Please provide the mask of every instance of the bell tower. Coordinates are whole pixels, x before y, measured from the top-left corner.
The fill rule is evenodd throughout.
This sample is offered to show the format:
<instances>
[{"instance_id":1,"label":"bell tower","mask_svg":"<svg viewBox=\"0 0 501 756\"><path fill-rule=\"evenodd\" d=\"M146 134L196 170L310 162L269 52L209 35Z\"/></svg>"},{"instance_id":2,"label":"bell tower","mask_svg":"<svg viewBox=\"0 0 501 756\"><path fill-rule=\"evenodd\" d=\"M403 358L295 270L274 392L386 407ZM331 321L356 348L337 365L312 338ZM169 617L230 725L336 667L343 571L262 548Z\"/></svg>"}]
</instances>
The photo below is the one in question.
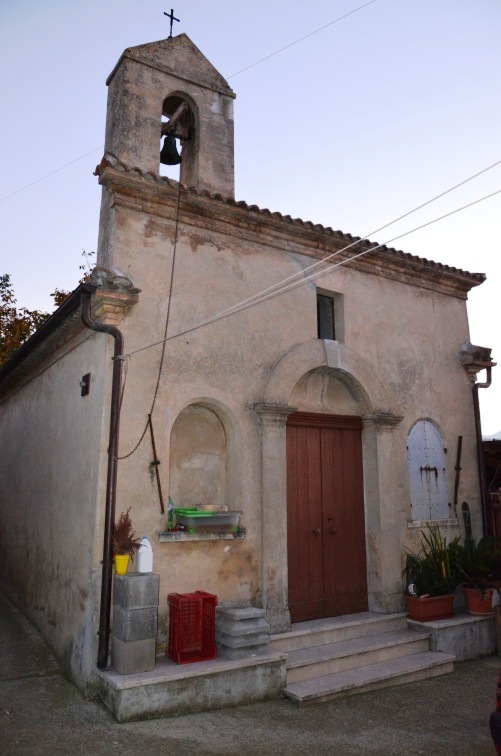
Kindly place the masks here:
<instances>
[{"instance_id":1,"label":"bell tower","mask_svg":"<svg viewBox=\"0 0 501 756\"><path fill-rule=\"evenodd\" d=\"M137 167L144 172L159 173L161 137L167 138L163 151L164 157L173 146L173 136L181 146L180 180L186 186L221 194L225 197L234 197L234 146L233 101L235 95L225 80L185 34L160 41L126 49L107 80L109 89L106 130L105 151L111 153L129 168Z\"/></svg>"}]
</instances>

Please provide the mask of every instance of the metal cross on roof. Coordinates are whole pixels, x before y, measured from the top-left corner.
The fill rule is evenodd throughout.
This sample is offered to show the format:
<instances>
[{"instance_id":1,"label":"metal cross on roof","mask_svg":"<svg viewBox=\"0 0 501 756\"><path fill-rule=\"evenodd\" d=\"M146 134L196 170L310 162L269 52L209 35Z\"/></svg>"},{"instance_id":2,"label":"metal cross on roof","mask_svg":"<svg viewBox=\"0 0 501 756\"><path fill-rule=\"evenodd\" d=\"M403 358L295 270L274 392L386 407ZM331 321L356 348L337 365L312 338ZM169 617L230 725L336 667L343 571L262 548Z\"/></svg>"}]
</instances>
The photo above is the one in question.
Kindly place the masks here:
<instances>
[{"instance_id":1,"label":"metal cross on roof","mask_svg":"<svg viewBox=\"0 0 501 756\"><path fill-rule=\"evenodd\" d=\"M165 14L169 19L170 17L170 32L169 37L171 38L172 37L173 23L175 21L179 22L181 20L176 18L175 18L173 9L171 9L170 15L166 12L164 12L164 16Z\"/></svg>"}]
</instances>

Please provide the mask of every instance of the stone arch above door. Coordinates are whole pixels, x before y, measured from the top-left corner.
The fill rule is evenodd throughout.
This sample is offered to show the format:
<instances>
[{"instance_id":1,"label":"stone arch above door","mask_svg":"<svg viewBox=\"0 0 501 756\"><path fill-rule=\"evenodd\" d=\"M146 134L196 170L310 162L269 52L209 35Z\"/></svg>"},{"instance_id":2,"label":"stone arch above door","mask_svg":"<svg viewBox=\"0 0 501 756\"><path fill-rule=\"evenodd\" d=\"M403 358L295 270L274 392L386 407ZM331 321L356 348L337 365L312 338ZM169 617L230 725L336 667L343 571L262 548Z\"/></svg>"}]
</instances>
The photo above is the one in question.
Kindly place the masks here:
<instances>
[{"instance_id":1,"label":"stone arch above door","mask_svg":"<svg viewBox=\"0 0 501 756\"><path fill-rule=\"evenodd\" d=\"M309 372L300 379L294 388L289 399L289 404L300 412L321 413L341 415L354 415L358 416L366 412L365 401L361 400L359 388L352 378L341 371L327 367L320 367Z\"/></svg>"},{"instance_id":2,"label":"stone arch above door","mask_svg":"<svg viewBox=\"0 0 501 756\"><path fill-rule=\"evenodd\" d=\"M330 412L368 416L373 412L373 404L364 386L371 385L379 389L378 381L374 376L374 369L357 355L343 345L315 339L299 345L282 357L275 367L266 386L264 399L265 403L281 403L297 408L296 401L300 401L302 411Z\"/></svg>"},{"instance_id":3,"label":"stone arch above door","mask_svg":"<svg viewBox=\"0 0 501 756\"><path fill-rule=\"evenodd\" d=\"M288 605L288 559L285 547L287 543L287 476L286 431L287 419L296 408L294 401L308 393L308 384L317 398L307 411L317 414L359 416L363 421L362 444L366 528L368 596L370 610L384 612L401 610L400 558L389 564L382 556L389 551L400 554L400 537L397 527L388 528L388 513L394 511L395 504L391 494L381 498L380 464L394 455L394 429L402 419L388 404L384 381L379 377L376 364L356 354L342 344L315 339L294 347L278 361L271 372L263 394L263 400L253 406L259 417L261 430L262 530L262 574L261 599L274 633L284 631L291 625Z\"/></svg>"}]
</instances>

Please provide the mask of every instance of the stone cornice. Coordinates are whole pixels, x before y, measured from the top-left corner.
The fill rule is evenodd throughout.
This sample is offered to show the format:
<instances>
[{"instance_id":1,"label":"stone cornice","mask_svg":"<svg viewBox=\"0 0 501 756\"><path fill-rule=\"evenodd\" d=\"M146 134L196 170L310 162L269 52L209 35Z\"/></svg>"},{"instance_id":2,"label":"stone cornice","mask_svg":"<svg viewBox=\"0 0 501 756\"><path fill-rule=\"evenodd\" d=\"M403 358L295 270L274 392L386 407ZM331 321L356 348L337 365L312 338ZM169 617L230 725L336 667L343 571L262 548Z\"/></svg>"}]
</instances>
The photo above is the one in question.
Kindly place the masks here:
<instances>
[{"instance_id":1,"label":"stone cornice","mask_svg":"<svg viewBox=\"0 0 501 756\"><path fill-rule=\"evenodd\" d=\"M112 192L114 204L174 221L179 190L181 191L180 222L203 230L204 234L222 234L255 243L257 237L263 245L321 260L349 245L354 245L335 257L337 263L363 251L364 256L346 263L350 268L466 300L468 291L485 280L485 274L469 272L386 247L371 251L377 244L316 224L287 216L215 194L179 186L176 182L152 172L144 173L139 169L127 167L108 153L96 170L100 183Z\"/></svg>"}]
</instances>

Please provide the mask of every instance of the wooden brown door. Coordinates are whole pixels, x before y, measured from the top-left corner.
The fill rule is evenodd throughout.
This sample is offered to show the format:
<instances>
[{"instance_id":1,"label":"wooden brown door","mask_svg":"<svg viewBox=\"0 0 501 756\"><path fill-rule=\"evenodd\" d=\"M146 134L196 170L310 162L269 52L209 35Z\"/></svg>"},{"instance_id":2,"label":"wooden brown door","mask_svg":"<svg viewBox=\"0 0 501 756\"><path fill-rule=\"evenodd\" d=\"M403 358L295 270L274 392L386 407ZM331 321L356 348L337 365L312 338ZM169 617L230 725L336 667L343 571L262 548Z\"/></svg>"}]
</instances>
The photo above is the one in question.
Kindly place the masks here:
<instances>
[{"instance_id":1,"label":"wooden brown door","mask_svg":"<svg viewBox=\"0 0 501 756\"><path fill-rule=\"evenodd\" d=\"M288 418L287 433L288 537L288 568L289 606L293 622L352 613L367 610L367 586L361 436L362 423L360 418L306 413L294 413Z\"/></svg>"}]
</instances>

